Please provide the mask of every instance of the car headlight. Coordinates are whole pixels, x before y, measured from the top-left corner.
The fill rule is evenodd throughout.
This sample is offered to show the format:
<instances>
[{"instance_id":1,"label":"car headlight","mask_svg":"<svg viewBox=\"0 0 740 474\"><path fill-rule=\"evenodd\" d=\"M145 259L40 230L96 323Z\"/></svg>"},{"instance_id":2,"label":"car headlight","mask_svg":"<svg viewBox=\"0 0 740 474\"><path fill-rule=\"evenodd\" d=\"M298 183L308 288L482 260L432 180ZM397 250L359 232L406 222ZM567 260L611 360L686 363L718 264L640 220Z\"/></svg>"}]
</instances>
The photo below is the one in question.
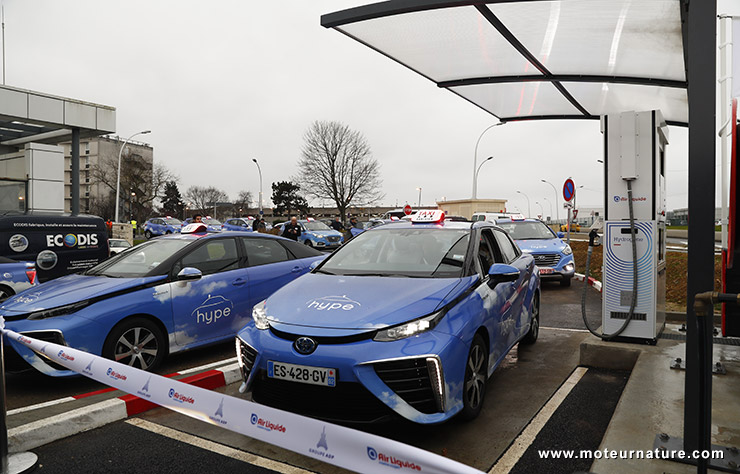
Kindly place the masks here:
<instances>
[{"instance_id":1,"label":"car headlight","mask_svg":"<svg viewBox=\"0 0 740 474\"><path fill-rule=\"evenodd\" d=\"M383 342L395 341L422 333L432 329L437 325L446 312L443 310L432 314L403 324L378 331L372 340Z\"/></svg>"},{"instance_id":2,"label":"car headlight","mask_svg":"<svg viewBox=\"0 0 740 474\"><path fill-rule=\"evenodd\" d=\"M40 320L73 313L82 309L89 305L89 301L85 300L85 301L78 302L67 305L45 310L31 312L27 319L32 320Z\"/></svg>"},{"instance_id":3,"label":"car headlight","mask_svg":"<svg viewBox=\"0 0 740 474\"><path fill-rule=\"evenodd\" d=\"M269 329L269 322L267 317L265 308L266 304L266 300L262 301L253 307L252 316L255 323L256 328L260 330L264 330Z\"/></svg>"},{"instance_id":4,"label":"car headlight","mask_svg":"<svg viewBox=\"0 0 740 474\"><path fill-rule=\"evenodd\" d=\"M568 245L566 245L562 251L563 254L566 255L570 255L573 253L571 247Z\"/></svg>"}]
</instances>

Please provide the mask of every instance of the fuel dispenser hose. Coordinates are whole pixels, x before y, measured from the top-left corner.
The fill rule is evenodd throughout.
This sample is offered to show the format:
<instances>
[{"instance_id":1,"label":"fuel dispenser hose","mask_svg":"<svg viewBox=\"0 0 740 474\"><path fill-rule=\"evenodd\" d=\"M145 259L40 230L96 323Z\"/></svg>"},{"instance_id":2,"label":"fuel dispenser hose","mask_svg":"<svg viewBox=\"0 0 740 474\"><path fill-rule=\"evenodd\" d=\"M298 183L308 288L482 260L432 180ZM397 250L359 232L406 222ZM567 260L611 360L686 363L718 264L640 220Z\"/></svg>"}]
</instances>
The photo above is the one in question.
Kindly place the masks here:
<instances>
[{"instance_id":1,"label":"fuel dispenser hose","mask_svg":"<svg viewBox=\"0 0 740 474\"><path fill-rule=\"evenodd\" d=\"M632 253L633 271L633 289L629 312L623 324L616 332L609 334L600 334L590 327L586 315L586 300L588 285L590 262L597 233L595 228L589 234L589 244L587 253L585 274L581 302L582 316L584 324L590 333L597 337L607 340L613 339L618 336L626 329L633 317L637 301L637 291L638 281L636 235L634 219L631 180L627 180L628 203Z\"/></svg>"}]
</instances>

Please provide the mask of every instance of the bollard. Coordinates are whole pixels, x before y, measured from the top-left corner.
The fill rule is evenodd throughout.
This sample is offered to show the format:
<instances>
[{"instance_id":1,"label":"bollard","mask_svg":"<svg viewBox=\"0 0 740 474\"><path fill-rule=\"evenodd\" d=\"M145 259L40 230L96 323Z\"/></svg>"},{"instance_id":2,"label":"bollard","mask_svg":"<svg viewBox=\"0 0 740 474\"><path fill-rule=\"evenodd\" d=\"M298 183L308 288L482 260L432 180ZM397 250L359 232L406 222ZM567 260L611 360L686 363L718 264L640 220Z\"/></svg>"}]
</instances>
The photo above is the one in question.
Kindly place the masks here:
<instances>
[{"instance_id":1,"label":"bollard","mask_svg":"<svg viewBox=\"0 0 740 474\"><path fill-rule=\"evenodd\" d=\"M31 452L27 452L8 454L8 435L6 419L6 393L5 382L4 359L4 335L0 334L0 401L1 405L0 416L0 469L3 474L20 474L32 471L36 467L38 460L38 456ZM0 316L0 328L4 328L4 322Z\"/></svg>"}]
</instances>

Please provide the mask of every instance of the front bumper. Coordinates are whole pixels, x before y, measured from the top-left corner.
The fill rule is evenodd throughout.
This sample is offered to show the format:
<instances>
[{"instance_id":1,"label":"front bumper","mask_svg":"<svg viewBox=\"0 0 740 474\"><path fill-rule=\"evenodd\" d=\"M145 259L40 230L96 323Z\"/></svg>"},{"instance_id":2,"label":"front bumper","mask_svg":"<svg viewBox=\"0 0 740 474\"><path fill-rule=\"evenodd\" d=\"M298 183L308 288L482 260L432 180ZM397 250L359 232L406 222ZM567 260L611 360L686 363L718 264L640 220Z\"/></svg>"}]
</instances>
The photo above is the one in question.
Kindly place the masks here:
<instances>
[{"instance_id":1,"label":"front bumper","mask_svg":"<svg viewBox=\"0 0 740 474\"><path fill-rule=\"evenodd\" d=\"M538 265L540 278L543 280L561 280L573 278L575 274L575 263L572 255L563 256L561 255L560 259L555 266L542 266Z\"/></svg>"},{"instance_id":2,"label":"front bumper","mask_svg":"<svg viewBox=\"0 0 740 474\"><path fill-rule=\"evenodd\" d=\"M251 323L239 333L237 338L244 381L256 402L326 420L360 423L377 422L400 416L414 422L425 424L440 423L452 417L462 409L462 389L468 349L461 339L434 330L394 342L377 342L370 339L349 342L321 340L312 355L301 355L294 350L292 340L279 337L270 330L258 330ZM307 366L333 368L337 370L337 384L334 388L269 378L267 372L267 360Z\"/></svg>"}]
</instances>

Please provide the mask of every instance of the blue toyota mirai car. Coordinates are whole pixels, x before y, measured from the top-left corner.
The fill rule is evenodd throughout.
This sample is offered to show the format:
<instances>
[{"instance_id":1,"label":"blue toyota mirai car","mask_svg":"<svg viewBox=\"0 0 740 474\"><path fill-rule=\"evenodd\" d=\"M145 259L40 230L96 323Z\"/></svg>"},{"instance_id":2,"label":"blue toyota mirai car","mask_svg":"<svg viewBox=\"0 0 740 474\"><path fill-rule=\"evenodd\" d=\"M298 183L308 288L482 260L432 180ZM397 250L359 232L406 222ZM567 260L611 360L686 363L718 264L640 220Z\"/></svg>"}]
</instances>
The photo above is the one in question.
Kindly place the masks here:
<instances>
[{"instance_id":1,"label":"blue toyota mirai car","mask_svg":"<svg viewBox=\"0 0 740 474\"><path fill-rule=\"evenodd\" d=\"M562 234L555 234L549 226L537 219L527 219L521 217L495 219L495 223L508 232L511 237L515 240L521 250L532 255L539 270L540 275L543 280L558 280L562 286L570 286L575 272L575 264L571 247L561 239Z\"/></svg>"},{"instance_id":2,"label":"blue toyota mirai car","mask_svg":"<svg viewBox=\"0 0 740 474\"><path fill-rule=\"evenodd\" d=\"M182 223L179 219L167 216L168 217L155 217L147 220L144 225L144 233L146 238L149 239L155 236L163 235L180 232Z\"/></svg>"},{"instance_id":3,"label":"blue toyota mirai car","mask_svg":"<svg viewBox=\"0 0 740 474\"><path fill-rule=\"evenodd\" d=\"M222 225L222 230L227 231L242 231L251 232L254 220L255 219L241 218L231 218L224 221Z\"/></svg>"},{"instance_id":4,"label":"blue toyota mirai car","mask_svg":"<svg viewBox=\"0 0 740 474\"><path fill-rule=\"evenodd\" d=\"M236 336L236 350L244 381L240 391L250 391L256 402L323 419L356 423L375 422L398 416L420 423L440 423L458 414L469 420L478 415L484 402L486 381L515 343L535 343L539 328L540 281L532 255L522 252L503 230L489 222L445 222L442 211L421 211L412 221L374 227L360 234L322 261L308 274L287 285L254 307L251 320Z\"/></svg>"},{"instance_id":5,"label":"blue toyota mirai car","mask_svg":"<svg viewBox=\"0 0 740 474\"><path fill-rule=\"evenodd\" d=\"M153 239L112 257L82 273L69 275L41 284L0 303L0 311L9 329L44 340L66 345L146 370L153 370L169 354L233 338L239 329L250 319L253 306L287 283L308 271L311 263L323 258L324 254L286 239L266 234L234 232L214 234L206 233L204 225L192 224L179 233ZM5 339L15 351L6 350L6 369L13 371L28 369L29 365L48 375L61 376L74 374L36 355L15 341Z\"/></svg>"}]
</instances>

